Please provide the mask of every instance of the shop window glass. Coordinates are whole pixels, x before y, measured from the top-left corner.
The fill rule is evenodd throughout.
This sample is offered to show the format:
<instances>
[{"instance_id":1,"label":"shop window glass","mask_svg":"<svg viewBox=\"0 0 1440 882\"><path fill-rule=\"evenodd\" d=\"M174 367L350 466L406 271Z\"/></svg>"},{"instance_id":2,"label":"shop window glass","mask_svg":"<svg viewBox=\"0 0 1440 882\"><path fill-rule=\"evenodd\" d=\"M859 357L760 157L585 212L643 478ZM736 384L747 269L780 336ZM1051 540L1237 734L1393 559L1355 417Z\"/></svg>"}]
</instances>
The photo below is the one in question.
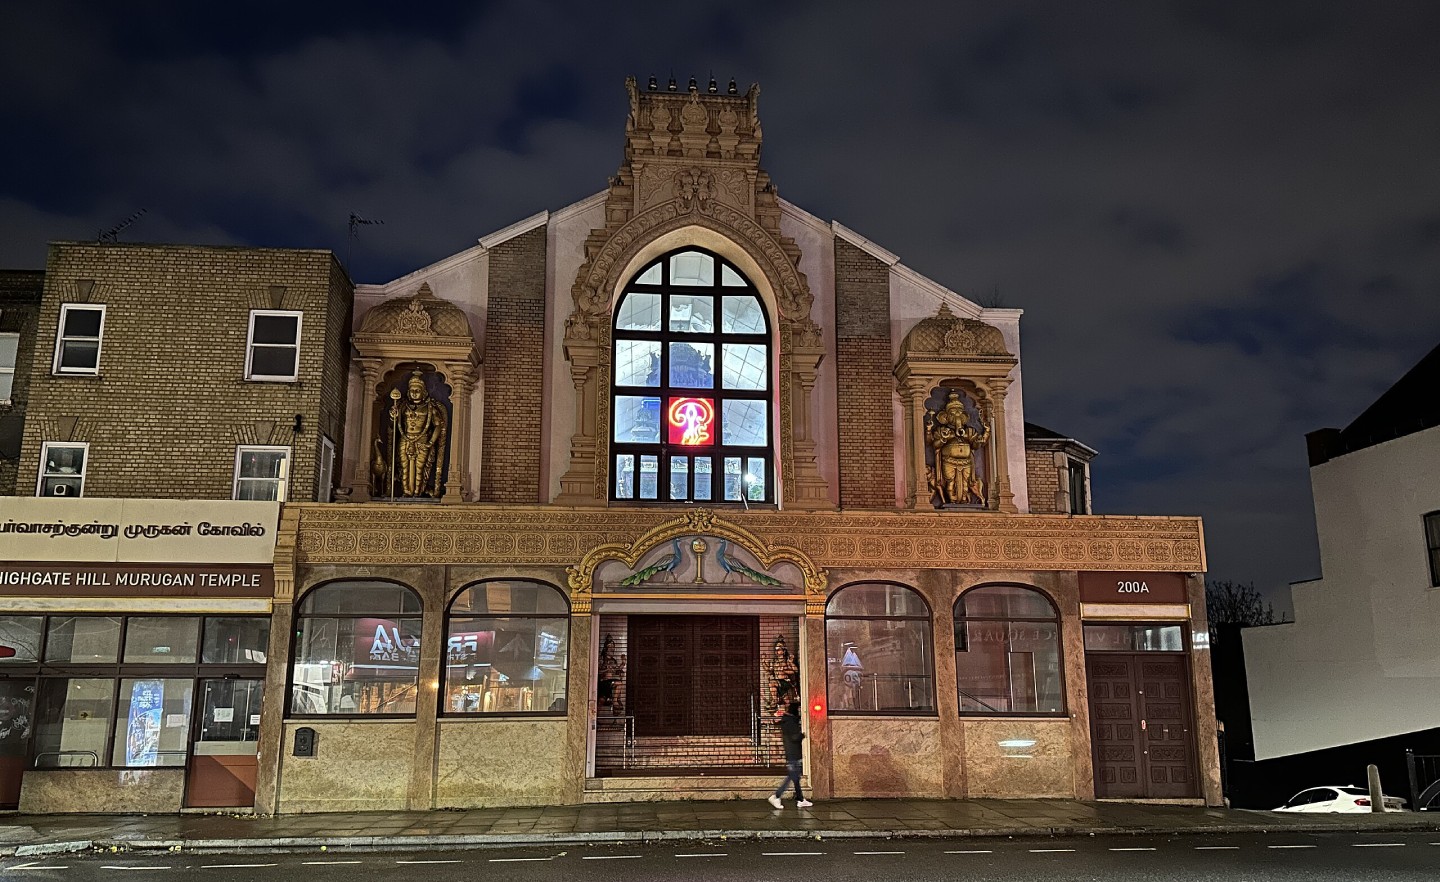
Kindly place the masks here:
<instances>
[{"instance_id":1,"label":"shop window glass","mask_svg":"<svg viewBox=\"0 0 1440 882\"><path fill-rule=\"evenodd\" d=\"M115 680L111 678L48 678L41 681L36 710L32 723L34 731L34 767L41 768L93 767L105 765L106 749L113 713Z\"/></svg>"},{"instance_id":2,"label":"shop window glass","mask_svg":"<svg viewBox=\"0 0 1440 882\"><path fill-rule=\"evenodd\" d=\"M453 602L448 615L445 675L445 712L454 714L489 713L565 712L567 695L569 609L561 592L551 586L523 581L494 581L475 584L462 591Z\"/></svg>"},{"instance_id":3,"label":"shop window glass","mask_svg":"<svg viewBox=\"0 0 1440 882\"><path fill-rule=\"evenodd\" d=\"M183 767L186 763L191 721L191 708L194 683L192 678L122 678L120 682L111 764L116 767Z\"/></svg>"},{"instance_id":4,"label":"shop window glass","mask_svg":"<svg viewBox=\"0 0 1440 882\"><path fill-rule=\"evenodd\" d=\"M43 619L37 616L0 616L0 665L34 663L39 657Z\"/></svg>"},{"instance_id":5,"label":"shop window glass","mask_svg":"<svg viewBox=\"0 0 1440 882\"><path fill-rule=\"evenodd\" d=\"M1087 652L1117 651L1122 652L1181 652L1185 650L1182 626L1175 625L1112 624L1085 624L1084 629L1084 644Z\"/></svg>"},{"instance_id":6,"label":"shop window glass","mask_svg":"<svg viewBox=\"0 0 1440 882\"><path fill-rule=\"evenodd\" d=\"M355 580L328 583L307 593L297 608L295 645L292 654L290 712L299 715L341 715L414 714L416 709L421 629L421 608L418 596L408 588L393 583Z\"/></svg>"},{"instance_id":7,"label":"shop window glass","mask_svg":"<svg viewBox=\"0 0 1440 882\"><path fill-rule=\"evenodd\" d=\"M655 261L636 275L615 309L611 435L612 498L617 500L722 501L743 505L774 500L770 359L771 347L769 321L755 287L733 267L714 255L691 247ZM726 476L723 488L712 487L711 472L718 460ZM656 389L654 396L633 394L640 388Z\"/></svg>"},{"instance_id":8,"label":"shop window glass","mask_svg":"<svg viewBox=\"0 0 1440 882\"><path fill-rule=\"evenodd\" d=\"M34 679L0 680L0 761L5 767L0 769L0 805L13 805L19 800L18 781L14 776L16 770L22 766L28 746L33 717ZM7 793L6 784L11 788Z\"/></svg>"},{"instance_id":9,"label":"shop window glass","mask_svg":"<svg viewBox=\"0 0 1440 882\"><path fill-rule=\"evenodd\" d=\"M229 664L233 665L262 664L266 662L270 629L270 619L262 617L206 617L204 624L204 637L201 660L205 664Z\"/></svg>"},{"instance_id":10,"label":"shop window glass","mask_svg":"<svg viewBox=\"0 0 1440 882\"><path fill-rule=\"evenodd\" d=\"M955 604L955 634L957 685L960 713L980 715L1009 714L1059 714L1065 711L1059 617L1054 605L1041 592L1020 586L998 585L970 589Z\"/></svg>"},{"instance_id":11,"label":"shop window glass","mask_svg":"<svg viewBox=\"0 0 1440 882\"><path fill-rule=\"evenodd\" d=\"M47 662L63 664L114 664L118 661L121 627L121 620L117 617L88 616L84 617L53 617L49 620L45 656Z\"/></svg>"},{"instance_id":12,"label":"shop window glass","mask_svg":"<svg viewBox=\"0 0 1440 882\"><path fill-rule=\"evenodd\" d=\"M195 664L197 657L197 648L199 633L199 619L192 617L130 617L127 621L123 662L128 663L163 664Z\"/></svg>"},{"instance_id":13,"label":"shop window glass","mask_svg":"<svg viewBox=\"0 0 1440 882\"><path fill-rule=\"evenodd\" d=\"M834 713L934 713L934 670L931 619L928 607L913 589L884 583L861 583L841 588L831 597L826 610L827 682L830 711Z\"/></svg>"}]
</instances>

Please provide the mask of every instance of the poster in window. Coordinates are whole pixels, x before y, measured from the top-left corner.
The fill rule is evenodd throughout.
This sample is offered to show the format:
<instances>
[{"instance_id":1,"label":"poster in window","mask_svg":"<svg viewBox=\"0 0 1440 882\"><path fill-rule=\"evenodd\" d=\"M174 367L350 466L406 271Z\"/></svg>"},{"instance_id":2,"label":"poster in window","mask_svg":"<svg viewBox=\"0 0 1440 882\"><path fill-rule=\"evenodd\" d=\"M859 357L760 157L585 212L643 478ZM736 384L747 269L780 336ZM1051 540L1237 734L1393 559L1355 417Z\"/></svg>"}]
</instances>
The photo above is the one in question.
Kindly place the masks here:
<instances>
[{"instance_id":1,"label":"poster in window","mask_svg":"<svg viewBox=\"0 0 1440 882\"><path fill-rule=\"evenodd\" d=\"M163 711L163 680L135 680L132 687L126 733L126 766L155 766L158 762L158 753Z\"/></svg>"}]
</instances>

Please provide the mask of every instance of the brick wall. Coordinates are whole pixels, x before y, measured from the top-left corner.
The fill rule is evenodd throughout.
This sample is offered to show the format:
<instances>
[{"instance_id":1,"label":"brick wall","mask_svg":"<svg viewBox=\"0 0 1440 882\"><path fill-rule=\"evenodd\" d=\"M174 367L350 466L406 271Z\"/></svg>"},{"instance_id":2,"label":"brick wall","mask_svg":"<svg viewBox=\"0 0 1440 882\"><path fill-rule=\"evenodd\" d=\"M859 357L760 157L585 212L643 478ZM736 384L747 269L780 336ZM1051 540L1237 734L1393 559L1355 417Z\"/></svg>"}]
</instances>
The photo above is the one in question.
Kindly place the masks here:
<instances>
[{"instance_id":1,"label":"brick wall","mask_svg":"<svg viewBox=\"0 0 1440 882\"><path fill-rule=\"evenodd\" d=\"M888 267L844 240L835 239L835 280L837 304L837 402L839 419L840 505L844 508L891 508L895 507L894 436L892 417L894 356L891 352Z\"/></svg>"},{"instance_id":2,"label":"brick wall","mask_svg":"<svg viewBox=\"0 0 1440 882\"><path fill-rule=\"evenodd\" d=\"M21 456L19 487L35 485L42 441L82 441L90 444L83 494L100 497L231 498L237 444L289 446L291 500L314 499L320 426L338 427L343 419L343 370L337 363L345 350L325 337L342 331L348 348L348 327L329 315L339 301L349 306L351 288L327 251L57 242L50 248L37 333L38 344ZM250 309L276 309L302 311L298 380L291 382L255 382L244 379ZM51 370L59 316L63 302L106 305L98 376L55 376ZM293 433L296 414L301 416L301 433Z\"/></svg>"},{"instance_id":3,"label":"brick wall","mask_svg":"<svg viewBox=\"0 0 1440 882\"><path fill-rule=\"evenodd\" d=\"M29 392L30 371L35 347L35 335L45 274L39 271L0 271L0 333L18 333L13 376L8 401L0 397L0 496L15 495L21 442Z\"/></svg>"},{"instance_id":4,"label":"brick wall","mask_svg":"<svg viewBox=\"0 0 1440 882\"><path fill-rule=\"evenodd\" d=\"M1060 487L1059 480L1059 472L1055 464L1055 451L1051 449L1026 449L1027 481L1030 506L1030 512L1036 514L1059 513L1058 503Z\"/></svg>"},{"instance_id":5,"label":"brick wall","mask_svg":"<svg viewBox=\"0 0 1440 882\"><path fill-rule=\"evenodd\" d=\"M484 345L484 396L485 408L478 499L490 502L539 502L539 487L543 385L546 228L540 227L495 247L490 253L487 318Z\"/></svg>"}]
</instances>

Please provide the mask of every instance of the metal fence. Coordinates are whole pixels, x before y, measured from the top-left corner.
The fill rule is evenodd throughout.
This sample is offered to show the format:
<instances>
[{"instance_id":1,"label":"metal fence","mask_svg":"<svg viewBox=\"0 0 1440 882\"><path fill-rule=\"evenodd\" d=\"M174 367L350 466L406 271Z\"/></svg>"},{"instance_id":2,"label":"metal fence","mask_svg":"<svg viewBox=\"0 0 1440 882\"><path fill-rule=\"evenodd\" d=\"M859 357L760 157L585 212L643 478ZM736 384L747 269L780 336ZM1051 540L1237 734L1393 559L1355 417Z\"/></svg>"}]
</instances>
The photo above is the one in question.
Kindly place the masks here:
<instances>
[{"instance_id":1,"label":"metal fence","mask_svg":"<svg viewBox=\"0 0 1440 882\"><path fill-rule=\"evenodd\" d=\"M1423 810L1440 811L1440 755L1420 755L1411 750L1406 750L1406 760L1411 797L1410 807L1415 810Z\"/></svg>"}]
</instances>

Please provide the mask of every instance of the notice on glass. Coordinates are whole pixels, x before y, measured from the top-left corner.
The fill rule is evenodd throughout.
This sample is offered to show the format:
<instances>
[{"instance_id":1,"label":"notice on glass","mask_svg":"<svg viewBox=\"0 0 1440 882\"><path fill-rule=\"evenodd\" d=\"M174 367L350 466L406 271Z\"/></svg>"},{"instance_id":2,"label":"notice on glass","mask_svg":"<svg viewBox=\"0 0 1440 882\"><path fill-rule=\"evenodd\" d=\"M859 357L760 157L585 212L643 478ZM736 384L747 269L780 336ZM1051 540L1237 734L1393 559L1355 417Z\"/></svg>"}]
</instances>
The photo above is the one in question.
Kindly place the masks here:
<instances>
[{"instance_id":1,"label":"notice on glass","mask_svg":"<svg viewBox=\"0 0 1440 882\"><path fill-rule=\"evenodd\" d=\"M187 719L185 714L168 714L166 717L165 728L181 728L186 725Z\"/></svg>"},{"instance_id":2,"label":"notice on glass","mask_svg":"<svg viewBox=\"0 0 1440 882\"><path fill-rule=\"evenodd\" d=\"M234 717L234 711L233 707L216 707L213 711L213 716L214 722L221 723L232 722Z\"/></svg>"},{"instance_id":3,"label":"notice on glass","mask_svg":"<svg viewBox=\"0 0 1440 882\"><path fill-rule=\"evenodd\" d=\"M260 723L260 714L254 714L249 717L249 726L258 726Z\"/></svg>"}]
</instances>

